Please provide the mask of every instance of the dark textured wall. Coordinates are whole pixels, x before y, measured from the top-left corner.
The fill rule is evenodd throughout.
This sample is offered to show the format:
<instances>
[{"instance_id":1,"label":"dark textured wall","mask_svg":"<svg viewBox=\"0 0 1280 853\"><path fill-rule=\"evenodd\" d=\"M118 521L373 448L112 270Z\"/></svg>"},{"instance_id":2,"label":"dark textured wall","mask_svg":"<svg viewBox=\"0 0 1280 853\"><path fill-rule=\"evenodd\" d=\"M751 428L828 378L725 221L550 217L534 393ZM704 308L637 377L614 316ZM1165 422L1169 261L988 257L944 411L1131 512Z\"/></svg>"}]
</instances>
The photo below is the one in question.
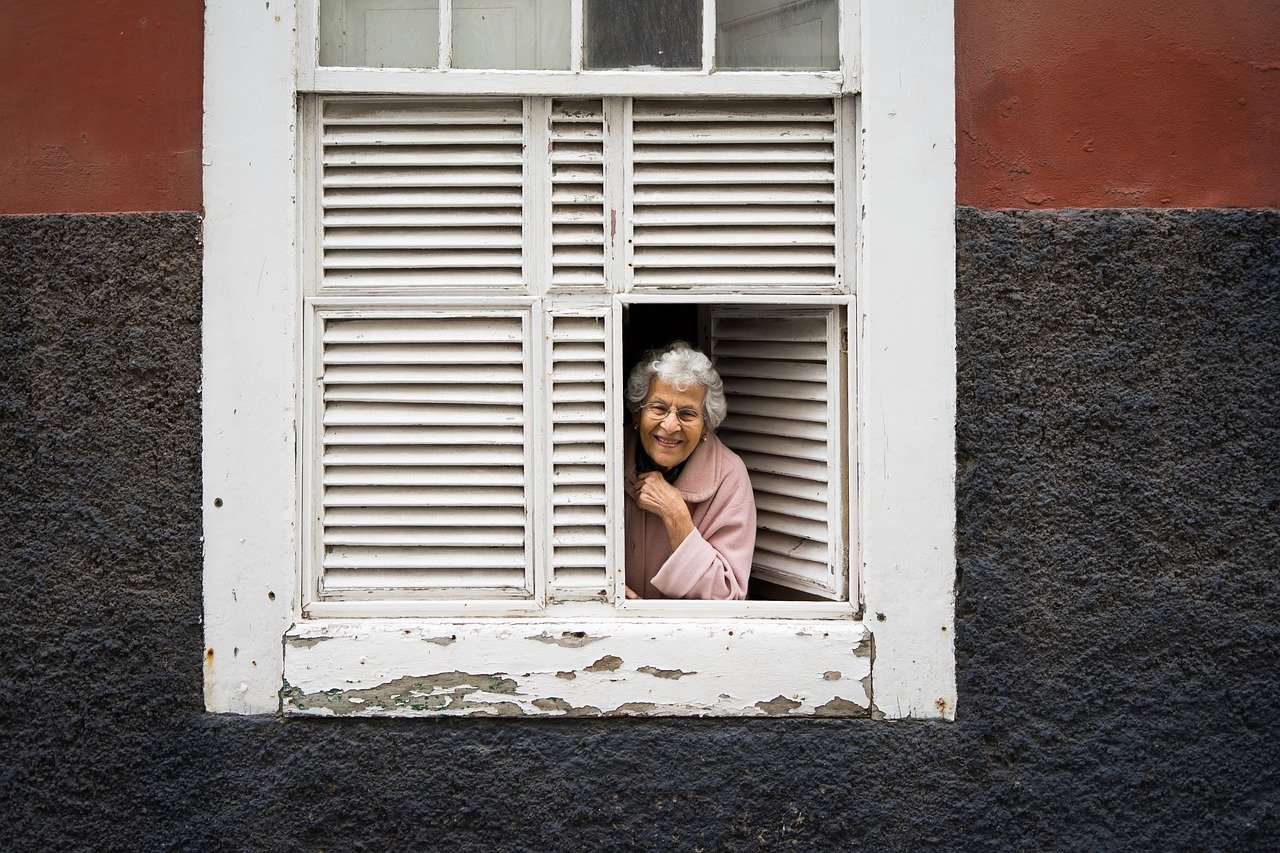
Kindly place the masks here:
<instances>
[{"instance_id":1,"label":"dark textured wall","mask_svg":"<svg viewBox=\"0 0 1280 853\"><path fill-rule=\"evenodd\" d=\"M0 218L0 811L0 847L15 849L387 849L425 847L764 849L870 845L890 849L1275 849L1280 843L1280 697L1276 676L1280 652L1280 213L1226 211L1009 213L959 213L959 718L954 724L852 721L286 721L205 715L200 702L199 355L199 224L195 216Z\"/></svg>"}]
</instances>

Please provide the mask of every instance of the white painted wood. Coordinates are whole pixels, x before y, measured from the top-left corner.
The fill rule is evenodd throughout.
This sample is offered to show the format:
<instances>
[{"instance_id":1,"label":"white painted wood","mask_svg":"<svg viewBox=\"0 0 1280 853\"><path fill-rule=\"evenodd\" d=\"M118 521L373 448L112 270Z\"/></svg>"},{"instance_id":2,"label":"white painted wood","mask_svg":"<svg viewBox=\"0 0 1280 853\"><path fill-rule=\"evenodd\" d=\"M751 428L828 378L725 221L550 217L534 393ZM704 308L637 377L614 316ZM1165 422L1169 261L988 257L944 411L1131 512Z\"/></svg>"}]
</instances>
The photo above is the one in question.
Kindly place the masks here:
<instances>
[{"instance_id":1,"label":"white painted wood","mask_svg":"<svg viewBox=\"0 0 1280 853\"><path fill-rule=\"evenodd\" d=\"M951 3L917 1L844 10L845 72L497 72L312 68L313 56L295 56L310 24L270 10L260 20L215 0L206 13L205 481L206 703L210 709L254 714L277 709L281 675L280 638L290 618L301 617L300 649L325 648L307 633L320 618L361 616L350 629L362 637L377 635L376 616L417 618L463 614L495 621L465 624L469 637L505 631L541 608L542 548L524 559L524 591L532 572L535 594L523 599L458 599L299 601L299 550L307 542L298 507L312 492L292 488L311 439L298 309L323 256L294 245L321 226L298 216L292 197L374 197L381 208L361 223L366 207L335 204L329 215L333 227L368 231L331 235L339 276L362 270L375 279L452 244L456 261L479 262L485 249L449 200L497 196L504 184L475 185L491 164L439 161L433 186L416 186L425 164L392 160L370 165L367 179L323 181L318 133L296 146L294 128L319 102L314 97L293 106L294 93L457 96L470 103L476 96L598 98L606 100L606 192L626 219L630 180L619 191L610 172L611 119L637 97L831 98L866 81L856 185L838 176L836 204L866 215L857 261L859 374L849 377L862 444L849 440L861 470L846 483L860 499L850 535L860 557L867 624L849 620L854 603L727 602L621 602L621 568L613 571L615 609L600 601L561 602L558 611L609 626L653 618L682 627L699 618L749 618L752 631L784 631L808 617L876 632L876 706L888 716L953 716L955 708L953 631L954 172ZM382 490L396 506L364 505L377 489L333 505L334 517L384 545L388 528L414 527L441 554L456 546L428 499L432 486L397 483ZM424 297L415 285L330 285L315 310L433 310L477 304L472 284ZM388 424L332 423L352 469L385 430L411 429L416 453L453 452L461 435L448 425L391 419ZM500 527L521 496L484 477L453 492L477 528ZM848 294L717 293L722 304L852 305ZM354 358L333 368L373 396L399 393L398 370L373 383L366 351L351 343ZM692 239L675 243L677 253L699 248L705 260L741 246L750 216L701 245ZM787 245L813 248L819 226L801 216L772 226ZM416 365L428 365L444 387L452 371L446 349L410 342ZM696 700L678 697L639 713L752 713L744 702L705 712ZM649 680L672 680L621 665L617 680L635 702ZM538 348L526 339L525 400L545 371ZM486 308L521 307L530 312L526 330L542 327L531 301L496 295L483 300ZM542 470L542 422L534 417L525 470ZM436 143L474 139L477 128L455 113L452 140L436 132ZM761 652L738 649L721 671L748 671ZM628 302L701 301L685 293L634 293ZM819 521L788 503L787 529L803 532ZM421 147L434 139L410 123L394 138ZM385 400L341 400L402 413L415 402ZM761 129L744 126L725 146L752 144ZM358 142L372 127L348 120L339 132ZM849 146L848 120L841 114L830 142ZM649 648L650 641L619 629L625 648ZM445 201L429 214L418 203L424 190ZM618 500L621 479L607 467L603 482ZM571 549L590 535L575 528L560 538ZM810 185L799 166L825 163L798 158L793 184ZM616 554L621 552L621 524L608 532ZM837 259L848 292L851 257ZM620 311L613 310L611 343L619 339ZM568 413L585 414L581 400L565 400ZM563 453L582 454L581 442L564 441ZM559 305L589 304L582 296L567 294ZM542 529L537 506L524 531ZM698 641L683 637L680 648L697 655ZM464 593L468 575L459 575L450 594ZM481 219L502 205L474 205ZM841 176L849 175L845 153L835 158ZM608 376L619 383L621 368L613 358ZM385 571L374 565L354 588ZM587 423L569 417L565 436ZM402 524L378 525L386 510ZM522 127L519 139L527 150L533 135ZM605 254L621 268L627 253ZM477 431L466 439L490 447ZM601 480L573 477L574 486Z\"/></svg>"},{"instance_id":2,"label":"white painted wood","mask_svg":"<svg viewBox=\"0 0 1280 853\"><path fill-rule=\"evenodd\" d=\"M578 290L607 290L606 261L607 200L606 195L604 106L601 100L578 100L556 99L551 102L549 155L550 165L549 189L550 197L548 250L551 256L549 291L556 293Z\"/></svg>"},{"instance_id":3,"label":"white painted wood","mask_svg":"<svg viewBox=\"0 0 1280 853\"><path fill-rule=\"evenodd\" d=\"M871 649L865 628L858 621L755 621L699 619L674 620L504 620L482 621L416 620L316 621L294 627L285 639L288 679L283 691L286 714L329 716L874 716L870 686Z\"/></svg>"},{"instance_id":4,"label":"white painted wood","mask_svg":"<svg viewBox=\"0 0 1280 853\"><path fill-rule=\"evenodd\" d=\"M633 106L631 128L631 263L634 289L793 292L837 291L840 287L837 220L844 214L837 204L837 152L851 153L851 149L836 144L837 116L831 100L713 101L636 99Z\"/></svg>"},{"instance_id":5,"label":"white painted wood","mask_svg":"<svg viewBox=\"0 0 1280 853\"><path fill-rule=\"evenodd\" d=\"M581 72L583 65L584 37L584 0L571 0L570 11L570 70L575 73Z\"/></svg>"},{"instance_id":6,"label":"white painted wood","mask_svg":"<svg viewBox=\"0 0 1280 853\"><path fill-rule=\"evenodd\" d=\"M452 66L453 47L453 0L439 0L438 68L445 71Z\"/></svg>"},{"instance_id":7,"label":"white painted wood","mask_svg":"<svg viewBox=\"0 0 1280 853\"><path fill-rule=\"evenodd\" d=\"M307 516L316 519L308 569L315 600L526 598L534 596L534 511L531 507L534 435L529 426L533 378L531 318L527 310L474 307L439 310L317 309L313 323L314 409L313 455L316 486L307 491L315 503Z\"/></svg>"},{"instance_id":8,"label":"white painted wood","mask_svg":"<svg viewBox=\"0 0 1280 853\"><path fill-rule=\"evenodd\" d=\"M298 509L294 430L299 296L296 249L294 72L296 65L293 9L289 4L245 9L242 4L212 0L205 11L203 293L202 349L204 598L204 702L210 711L252 714L277 712L283 668L280 640L297 607Z\"/></svg>"},{"instance_id":9,"label":"white painted wood","mask_svg":"<svg viewBox=\"0 0 1280 853\"><path fill-rule=\"evenodd\" d=\"M666 97L701 96L758 97L836 97L846 88L841 72L767 72L741 71L706 74L700 71L516 71L405 69L376 69L321 67L315 70L314 85L316 92L339 94L449 95L587 97L629 96Z\"/></svg>"},{"instance_id":10,"label":"white painted wood","mask_svg":"<svg viewBox=\"0 0 1280 853\"><path fill-rule=\"evenodd\" d=\"M323 288L380 291L395 289L470 291L487 288L523 290L527 287L525 267L527 218L531 216L527 174L538 175L544 161L527 163L530 127L522 100L325 99L320 102L322 175L319 188L322 226ZM543 217L539 216L529 240L539 237Z\"/></svg>"},{"instance_id":11,"label":"white painted wood","mask_svg":"<svg viewBox=\"0 0 1280 853\"><path fill-rule=\"evenodd\" d=\"M740 455L752 476L757 512L757 537L752 577L831 600L847 599L842 453L845 401L838 378L841 364L838 310L829 308L710 306L710 349L725 387L729 413L718 432L722 440Z\"/></svg>"},{"instance_id":12,"label":"white painted wood","mask_svg":"<svg viewBox=\"0 0 1280 853\"><path fill-rule=\"evenodd\" d=\"M861 12L863 158L861 196L863 219L858 279L861 514L859 519L867 622L876 637L876 705L889 716L952 718L955 713L954 609L955 307L954 39L952 3L942 0L866 3Z\"/></svg>"},{"instance_id":13,"label":"white painted wood","mask_svg":"<svg viewBox=\"0 0 1280 853\"><path fill-rule=\"evenodd\" d=\"M552 601L605 600L612 582L607 568L615 564L610 533L614 516L609 487L616 456L610 434L614 405L608 373L610 350L608 335L610 320L607 307L553 308L548 312L548 404L541 407L550 416L547 437L548 452L544 479L549 485L550 524L546 553L550 568L549 597ZM569 483L567 475L575 471L600 472L591 482ZM585 420L574 416L585 403L595 415Z\"/></svg>"},{"instance_id":14,"label":"white painted wood","mask_svg":"<svg viewBox=\"0 0 1280 853\"><path fill-rule=\"evenodd\" d=\"M716 0L702 0L701 19L702 25L701 66L703 71L709 73L715 69L717 26Z\"/></svg>"}]
</instances>

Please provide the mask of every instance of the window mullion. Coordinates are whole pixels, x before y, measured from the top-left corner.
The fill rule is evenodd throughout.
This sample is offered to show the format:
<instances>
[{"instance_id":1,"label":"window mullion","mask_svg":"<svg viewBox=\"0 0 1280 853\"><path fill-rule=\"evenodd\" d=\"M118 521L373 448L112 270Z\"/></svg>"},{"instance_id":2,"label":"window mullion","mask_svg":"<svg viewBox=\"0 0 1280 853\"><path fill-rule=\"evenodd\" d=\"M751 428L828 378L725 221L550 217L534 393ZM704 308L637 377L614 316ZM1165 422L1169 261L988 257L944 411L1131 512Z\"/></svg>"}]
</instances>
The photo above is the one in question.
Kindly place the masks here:
<instances>
[{"instance_id":1,"label":"window mullion","mask_svg":"<svg viewBox=\"0 0 1280 853\"><path fill-rule=\"evenodd\" d=\"M452 0L439 0L439 5L438 68L442 70L449 69L452 64Z\"/></svg>"},{"instance_id":2,"label":"window mullion","mask_svg":"<svg viewBox=\"0 0 1280 853\"><path fill-rule=\"evenodd\" d=\"M708 73L715 69L715 59L716 22L717 18L716 0L703 0L702 15L702 70Z\"/></svg>"},{"instance_id":3,"label":"window mullion","mask_svg":"<svg viewBox=\"0 0 1280 853\"><path fill-rule=\"evenodd\" d=\"M606 209L604 223L606 279L610 292L619 292L625 289L627 256L625 251L626 237L629 231L629 213L626 198L630 169L626 127L629 123L629 98L605 98L603 102L605 133L604 161Z\"/></svg>"},{"instance_id":4,"label":"window mullion","mask_svg":"<svg viewBox=\"0 0 1280 853\"><path fill-rule=\"evenodd\" d=\"M570 71L577 72L582 71L584 59L584 0L571 0L570 13Z\"/></svg>"}]
</instances>

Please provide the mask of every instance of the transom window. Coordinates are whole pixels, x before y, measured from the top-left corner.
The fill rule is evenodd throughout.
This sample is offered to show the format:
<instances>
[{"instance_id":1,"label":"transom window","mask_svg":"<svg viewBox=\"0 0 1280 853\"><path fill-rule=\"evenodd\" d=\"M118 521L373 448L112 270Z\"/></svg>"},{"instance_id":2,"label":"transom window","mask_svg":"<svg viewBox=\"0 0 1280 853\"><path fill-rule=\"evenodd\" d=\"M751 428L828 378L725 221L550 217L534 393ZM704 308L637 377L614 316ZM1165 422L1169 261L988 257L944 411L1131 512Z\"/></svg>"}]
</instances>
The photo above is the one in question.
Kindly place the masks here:
<instances>
[{"instance_id":1,"label":"transom window","mask_svg":"<svg viewBox=\"0 0 1280 853\"><path fill-rule=\"evenodd\" d=\"M535 0L319 0L319 65L324 66L425 69L586 70L627 69L743 70L838 70L838 0Z\"/></svg>"}]
</instances>

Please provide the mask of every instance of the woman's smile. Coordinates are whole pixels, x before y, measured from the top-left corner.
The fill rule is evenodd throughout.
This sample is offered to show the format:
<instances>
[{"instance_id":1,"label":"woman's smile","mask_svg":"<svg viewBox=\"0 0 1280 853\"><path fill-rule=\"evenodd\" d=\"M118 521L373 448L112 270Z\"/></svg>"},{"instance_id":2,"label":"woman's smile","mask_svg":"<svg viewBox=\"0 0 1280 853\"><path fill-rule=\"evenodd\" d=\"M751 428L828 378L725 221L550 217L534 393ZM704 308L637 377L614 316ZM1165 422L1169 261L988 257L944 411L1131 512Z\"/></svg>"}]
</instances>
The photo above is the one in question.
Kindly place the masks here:
<instances>
[{"instance_id":1,"label":"woman's smile","mask_svg":"<svg viewBox=\"0 0 1280 853\"><path fill-rule=\"evenodd\" d=\"M701 416L706 388L696 384L683 391L656 377L652 381L649 393L636 417L636 424L644 450L658 467L665 471L685 461L697 446L705 430ZM695 423L683 423L679 414L683 413L698 413ZM667 411L664 416L658 417L650 413L650 408L658 408Z\"/></svg>"}]
</instances>

